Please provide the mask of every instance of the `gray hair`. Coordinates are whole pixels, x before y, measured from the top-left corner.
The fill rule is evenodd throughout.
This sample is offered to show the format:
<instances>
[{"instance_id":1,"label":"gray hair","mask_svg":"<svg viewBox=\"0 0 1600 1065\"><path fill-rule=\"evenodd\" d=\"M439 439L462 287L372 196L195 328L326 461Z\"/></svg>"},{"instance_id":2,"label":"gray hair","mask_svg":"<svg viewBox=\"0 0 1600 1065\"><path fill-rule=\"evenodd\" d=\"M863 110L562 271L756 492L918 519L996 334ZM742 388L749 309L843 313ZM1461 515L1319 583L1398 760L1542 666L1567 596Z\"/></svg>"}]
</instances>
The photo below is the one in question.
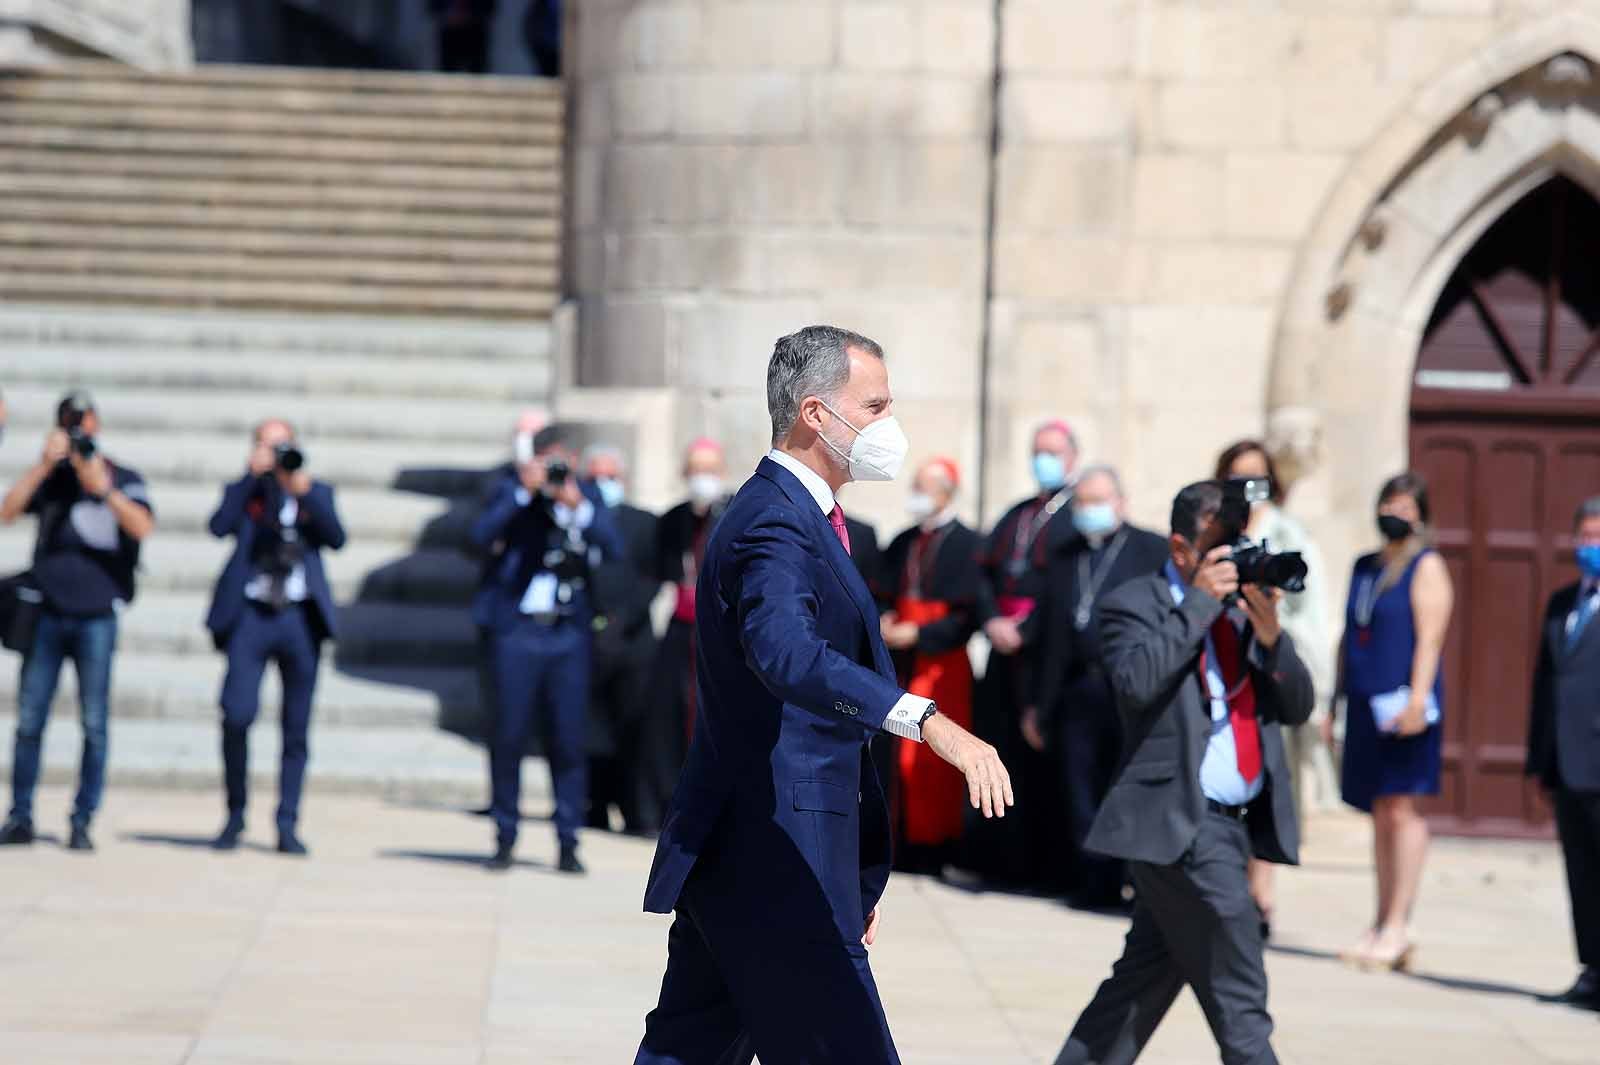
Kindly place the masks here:
<instances>
[{"instance_id":1,"label":"gray hair","mask_svg":"<svg viewBox=\"0 0 1600 1065\"><path fill-rule=\"evenodd\" d=\"M849 379L849 349L854 348L881 360L885 356L879 344L857 333L831 326L810 326L777 340L768 366L766 382L768 407L775 445L788 435L798 418L800 405L806 397L815 396L827 400L837 395Z\"/></svg>"},{"instance_id":2,"label":"gray hair","mask_svg":"<svg viewBox=\"0 0 1600 1065\"><path fill-rule=\"evenodd\" d=\"M1075 478L1075 484L1081 485L1084 481L1096 476L1103 476L1110 480L1118 497L1126 497L1120 476L1116 468L1109 464L1102 463L1088 465L1079 471Z\"/></svg>"},{"instance_id":3,"label":"gray hair","mask_svg":"<svg viewBox=\"0 0 1600 1065\"><path fill-rule=\"evenodd\" d=\"M1600 518L1600 495L1590 497L1582 502L1576 510L1574 520L1574 528L1578 527L1586 520L1592 518Z\"/></svg>"},{"instance_id":4,"label":"gray hair","mask_svg":"<svg viewBox=\"0 0 1600 1065\"><path fill-rule=\"evenodd\" d=\"M627 468L626 458L620 448L606 443L595 443L586 447L582 455L581 464L586 470L596 459L614 459L623 470Z\"/></svg>"}]
</instances>

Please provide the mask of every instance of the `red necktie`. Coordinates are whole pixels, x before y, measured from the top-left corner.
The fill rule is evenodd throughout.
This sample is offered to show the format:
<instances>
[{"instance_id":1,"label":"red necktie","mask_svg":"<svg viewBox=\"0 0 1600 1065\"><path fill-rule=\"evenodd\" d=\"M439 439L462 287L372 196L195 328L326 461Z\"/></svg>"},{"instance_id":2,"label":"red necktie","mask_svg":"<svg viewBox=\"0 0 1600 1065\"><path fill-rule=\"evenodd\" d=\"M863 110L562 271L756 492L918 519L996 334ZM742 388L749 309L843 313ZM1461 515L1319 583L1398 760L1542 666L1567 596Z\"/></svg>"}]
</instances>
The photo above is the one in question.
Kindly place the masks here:
<instances>
[{"instance_id":1,"label":"red necktie","mask_svg":"<svg viewBox=\"0 0 1600 1065\"><path fill-rule=\"evenodd\" d=\"M846 524L844 515L840 506L836 503L834 507L828 516L831 526L848 556L851 552L851 548L848 530Z\"/></svg>"},{"instance_id":2,"label":"red necktie","mask_svg":"<svg viewBox=\"0 0 1600 1065\"><path fill-rule=\"evenodd\" d=\"M1256 714L1256 699L1252 683L1242 660L1239 633L1225 613L1213 625L1210 631L1224 685L1228 695L1229 722L1233 733L1238 771L1248 783L1260 777L1262 763L1259 725Z\"/></svg>"}]
</instances>

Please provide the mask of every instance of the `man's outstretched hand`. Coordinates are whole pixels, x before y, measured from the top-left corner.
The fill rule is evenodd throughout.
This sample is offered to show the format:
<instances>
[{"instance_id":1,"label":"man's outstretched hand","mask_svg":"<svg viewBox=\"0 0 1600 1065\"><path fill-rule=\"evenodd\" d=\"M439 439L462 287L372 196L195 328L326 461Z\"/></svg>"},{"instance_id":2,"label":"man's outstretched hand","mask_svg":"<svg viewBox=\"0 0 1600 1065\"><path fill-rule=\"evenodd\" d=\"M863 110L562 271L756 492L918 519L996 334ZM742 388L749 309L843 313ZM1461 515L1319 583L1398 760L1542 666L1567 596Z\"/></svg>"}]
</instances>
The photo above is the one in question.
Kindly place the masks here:
<instances>
[{"instance_id":1,"label":"man's outstretched hand","mask_svg":"<svg viewBox=\"0 0 1600 1065\"><path fill-rule=\"evenodd\" d=\"M1005 817L1005 809L1015 803L1010 777L994 747L971 734L943 714L935 713L923 726L922 739L940 757L961 771L967 782L971 805L987 818Z\"/></svg>"}]
</instances>

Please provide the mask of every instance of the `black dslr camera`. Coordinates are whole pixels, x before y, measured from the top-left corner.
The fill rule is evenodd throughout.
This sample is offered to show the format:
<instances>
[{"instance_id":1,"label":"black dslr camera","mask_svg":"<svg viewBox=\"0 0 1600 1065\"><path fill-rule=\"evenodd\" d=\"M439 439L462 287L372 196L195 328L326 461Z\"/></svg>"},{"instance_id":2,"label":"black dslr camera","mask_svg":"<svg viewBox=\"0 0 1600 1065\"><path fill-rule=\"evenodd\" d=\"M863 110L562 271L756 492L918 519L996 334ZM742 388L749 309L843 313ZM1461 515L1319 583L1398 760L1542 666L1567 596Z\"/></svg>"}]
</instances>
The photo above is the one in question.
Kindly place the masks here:
<instances>
[{"instance_id":1,"label":"black dslr camera","mask_svg":"<svg viewBox=\"0 0 1600 1065\"><path fill-rule=\"evenodd\" d=\"M1304 591L1308 568L1300 552L1273 553L1265 541L1258 544L1244 535L1252 505L1270 499L1270 486L1267 480L1231 479L1222 482L1223 500L1217 519L1223 529L1222 542L1232 546L1231 560L1236 566L1240 583L1281 589L1292 593Z\"/></svg>"},{"instance_id":2,"label":"black dslr camera","mask_svg":"<svg viewBox=\"0 0 1600 1065\"><path fill-rule=\"evenodd\" d=\"M93 403L86 393L73 392L61 404L59 416L59 427L67 433L71 450L84 460L88 460L96 454L97 448L94 438L83 428L83 422L87 414L94 409Z\"/></svg>"},{"instance_id":3,"label":"black dslr camera","mask_svg":"<svg viewBox=\"0 0 1600 1065\"><path fill-rule=\"evenodd\" d=\"M305 456L295 443L286 441L276 444L273 449L276 467L286 473L295 473L303 467L305 460Z\"/></svg>"},{"instance_id":4,"label":"black dslr camera","mask_svg":"<svg viewBox=\"0 0 1600 1065\"><path fill-rule=\"evenodd\" d=\"M571 475L571 467L565 460L557 458L549 461L546 466L546 482L553 487L559 487L564 485Z\"/></svg>"}]
</instances>

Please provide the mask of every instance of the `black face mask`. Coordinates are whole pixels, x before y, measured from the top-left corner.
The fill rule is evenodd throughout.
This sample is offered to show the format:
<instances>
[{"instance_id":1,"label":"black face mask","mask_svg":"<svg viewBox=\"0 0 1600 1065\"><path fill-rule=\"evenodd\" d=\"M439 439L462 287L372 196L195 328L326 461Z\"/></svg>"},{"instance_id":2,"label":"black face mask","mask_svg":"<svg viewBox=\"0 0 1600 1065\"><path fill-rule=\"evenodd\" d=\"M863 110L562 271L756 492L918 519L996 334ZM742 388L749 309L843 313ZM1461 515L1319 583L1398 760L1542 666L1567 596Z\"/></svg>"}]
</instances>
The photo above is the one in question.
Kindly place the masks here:
<instances>
[{"instance_id":1,"label":"black face mask","mask_svg":"<svg viewBox=\"0 0 1600 1065\"><path fill-rule=\"evenodd\" d=\"M1393 515L1382 514L1377 517L1377 525L1380 533L1386 541L1393 542L1404 540L1411 536L1415 530L1412 523Z\"/></svg>"}]
</instances>

